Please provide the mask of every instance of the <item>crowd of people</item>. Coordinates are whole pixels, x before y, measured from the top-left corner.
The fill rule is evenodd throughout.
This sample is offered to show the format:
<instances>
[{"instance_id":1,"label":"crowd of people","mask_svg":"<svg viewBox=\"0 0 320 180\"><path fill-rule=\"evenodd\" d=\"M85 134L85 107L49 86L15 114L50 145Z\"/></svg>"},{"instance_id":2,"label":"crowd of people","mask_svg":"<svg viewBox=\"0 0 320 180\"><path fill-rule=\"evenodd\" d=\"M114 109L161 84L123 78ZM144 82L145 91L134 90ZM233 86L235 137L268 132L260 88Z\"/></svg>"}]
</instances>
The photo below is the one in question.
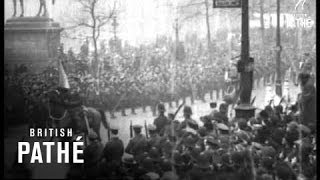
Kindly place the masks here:
<instances>
[{"instance_id":1,"label":"crowd of people","mask_svg":"<svg viewBox=\"0 0 320 180\"><path fill-rule=\"evenodd\" d=\"M130 107L131 113L136 114L135 109L141 106L144 112L147 106L150 106L155 116L156 112L156 105L160 102L169 102L170 107L177 103L181 98L184 102L187 97L191 97L191 104L196 98L205 101L204 97L206 93L210 93L210 99L214 99L213 95L215 90L217 96L223 95L227 93L227 87L230 79L237 81L239 77L236 66L236 60L230 61L226 58L226 53L214 54L214 59L208 61L208 54L195 51L188 52L184 62L175 62L172 58L172 54L160 48L153 48L141 50L141 49L128 50L120 55L116 53L104 53L100 56L103 60L100 64L99 72L96 77L90 68L90 57L88 53L86 45L81 48L80 53L76 54L70 49L67 53L61 48L59 58L62 62L68 77L72 91L78 93L82 99L84 105L89 106L98 107L110 112L112 118L115 118L115 112L120 111L123 116L127 115L125 109ZM31 112L32 107L41 102L44 93L57 87L58 80L58 69L54 66L49 66L41 74L33 74L29 72L25 65L16 68L14 73L5 73L5 92L10 92L6 97L17 100L12 102L15 108L21 106L18 111ZM275 63L272 59L271 54L255 58L255 66L254 77L257 83L260 84L260 80L264 79L264 84L271 81L275 82ZM288 61L283 61L282 67L283 71L298 65L299 60L298 58ZM24 114L20 112L15 114Z\"/></svg>"},{"instance_id":2,"label":"crowd of people","mask_svg":"<svg viewBox=\"0 0 320 180\"><path fill-rule=\"evenodd\" d=\"M303 86L300 98L295 104L291 104L288 109L281 105L275 106L268 105L255 116L248 120L244 118L228 118L228 107L227 103L221 103L218 108L215 102L209 103L213 111L209 114L201 117L202 125L192 118L192 108L186 105L183 110L184 117L182 121L176 119L174 114L165 114L165 108L163 104L158 105L159 116L152 123L145 127L138 124L132 126L134 135L125 147L119 136L119 127L111 126L111 140L104 146L94 132L89 132L90 145L84 149L84 166L74 164L69 168L68 178L81 178L134 179L168 180L181 179L225 179L230 180L234 179L289 180L303 179L308 180L316 179L316 131L315 104L310 103L310 98L316 94L310 95L310 89L315 88L309 78L300 78ZM148 130L145 136L141 131L144 127ZM306 104L311 104L311 109L305 109ZM125 152L132 156L124 156Z\"/></svg>"},{"instance_id":3,"label":"crowd of people","mask_svg":"<svg viewBox=\"0 0 320 180\"><path fill-rule=\"evenodd\" d=\"M181 99L185 101L186 97L191 97L191 104L196 99L205 101L204 95L210 93L210 99L220 99L213 97L213 91L226 93L231 79L236 80L238 75L235 61L229 61L224 50L220 50L211 56L215 59L210 60L208 54L201 52L196 48L188 50L185 61L177 63L171 52L158 47L151 47L144 49L129 50L120 54L102 52L99 56L102 60L97 74L90 66L92 58L89 56L88 45L83 45L79 54L75 54L71 49L66 54L61 48L58 59L62 62L69 79L71 93L79 94L83 105L99 107L110 112L111 117L115 117L114 112L119 111L124 116L128 107L134 115L136 107L141 107L145 111L147 106L150 106L155 116L157 109L160 115L147 128L137 124L132 126L133 136L128 144L124 145L119 136L119 127L110 126L110 140L104 146L96 132L89 132L89 145L84 148L84 164L71 164L67 177L75 178L142 179L200 179L265 179L296 180L294 179L316 179L316 145L315 88L310 69L310 60L303 62L308 68L298 76L299 58L289 56L281 63L282 73L289 69L291 73L290 80L300 84L301 92L296 103L291 105L286 108L280 105L276 106L268 105L255 117L249 119L228 116L228 103L221 103L218 108L217 103L209 103L213 113L201 116L201 125L192 118L192 110L188 105L183 108L184 120L177 120L174 114L165 114L165 107L158 102L168 102L171 107ZM25 66L19 66L12 74L5 70L5 98L11 101L6 101L5 123L11 120L11 115L18 119L25 119L36 108L41 107L45 92L53 90L57 87L59 71L54 67L49 67L39 74L31 74ZM271 53L255 58L254 78L258 85L262 79L265 84L269 82L275 82L276 65ZM143 127L148 132L146 137L142 132ZM127 157L124 153L131 155Z\"/></svg>"}]
</instances>

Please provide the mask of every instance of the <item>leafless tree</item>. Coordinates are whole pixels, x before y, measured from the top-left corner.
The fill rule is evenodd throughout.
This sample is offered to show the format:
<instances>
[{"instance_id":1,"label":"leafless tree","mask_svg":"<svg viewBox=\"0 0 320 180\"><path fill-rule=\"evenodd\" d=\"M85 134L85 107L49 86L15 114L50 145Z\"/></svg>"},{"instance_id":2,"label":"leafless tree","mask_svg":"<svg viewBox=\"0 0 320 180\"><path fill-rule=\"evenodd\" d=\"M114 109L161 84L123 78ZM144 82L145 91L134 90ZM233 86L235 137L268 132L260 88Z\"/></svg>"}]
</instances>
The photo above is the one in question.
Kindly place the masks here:
<instances>
[{"instance_id":1,"label":"leafless tree","mask_svg":"<svg viewBox=\"0 0 320 180\"><path fill-rule=\"evenodd\" d=\"M98 51L98 44L99 40L102 30L103 27L110 23L113 16L115 15L116 11L116 1L94 0L76 0L81 6L81 16L76 17L74 20L76 27L81 27L85 28L89 30L94 50L93 54L92 71L97 76L99 72L98 73L99 66Z\"/></svg>"},{"instance_id":2,"label":"leafless tree","mask_svg":"<svg viewBox=\"0 0 320 180\"><path fill-rule=\"evenodd\" d=\"M182 17L182 21L186 21L194 18L205 17L206 26L207 32L207 45L209 57L210 61L212 58L211 59L212 52L211 54L212 48L211 34L210 25L210 11L209 11L211 7L209 1L210 0L194 0L190 1L190 0L182 4L178 7Z\"/></svg>"}]
</instances>

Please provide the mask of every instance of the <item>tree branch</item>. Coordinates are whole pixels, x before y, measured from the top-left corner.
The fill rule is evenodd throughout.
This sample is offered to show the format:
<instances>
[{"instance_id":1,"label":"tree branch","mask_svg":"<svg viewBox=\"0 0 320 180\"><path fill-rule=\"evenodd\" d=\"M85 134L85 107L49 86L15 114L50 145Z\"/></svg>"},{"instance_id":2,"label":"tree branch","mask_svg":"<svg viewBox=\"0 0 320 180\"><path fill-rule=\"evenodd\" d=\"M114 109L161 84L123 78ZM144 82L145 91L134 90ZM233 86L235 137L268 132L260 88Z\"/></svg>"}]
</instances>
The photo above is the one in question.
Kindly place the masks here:
<instances>
[{"instance_id":1,"label":"tree branch","mask_svg":"<svg viewBox=\"0 0 320 180\"><path fill-rule=\"evenodd\" d=\"M81 22L83 23L79 23L78 26L81 26L90 28L94 28L94 25L91 25L87 23Z\"/></svg>"}]
</instances>

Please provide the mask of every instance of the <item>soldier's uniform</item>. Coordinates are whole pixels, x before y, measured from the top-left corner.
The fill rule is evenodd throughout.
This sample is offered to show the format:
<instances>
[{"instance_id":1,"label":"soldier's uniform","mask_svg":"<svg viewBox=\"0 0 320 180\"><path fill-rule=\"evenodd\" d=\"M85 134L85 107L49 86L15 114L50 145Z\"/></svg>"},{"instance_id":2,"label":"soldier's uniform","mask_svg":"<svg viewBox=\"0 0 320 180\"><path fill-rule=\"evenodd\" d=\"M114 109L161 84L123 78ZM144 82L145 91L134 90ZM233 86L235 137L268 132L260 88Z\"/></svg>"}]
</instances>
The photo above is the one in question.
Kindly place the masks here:
<instances>
[{"instance_id":1,"label":"soldier's uniform","mask_svg":"<svg viewBox=\"0 0 320 180\"><path fill-rule=\"evenodd\" d=\"M207 180L214 178L214 174L210 165L209 161L206 156L205 153L201 153L199 156L199 159L190 171L189 174L188 173L190 179L203 179Z\"/></svg>"},{"instance_id":2,"label":"soldier's uniform","mask_svg":"<svg viewBox=\"0 0 320 180\"><path fill-rule=\"evenodd\" d=\"M140 125L135 125L134 124L133 129L135 133L135 136L130 140L126 148L125 147L125 152L129 154L133 155L134 159L137 160L138 156L143 154L148 148L148 143L147 138L143 135L141 134L141 130L142 126Z\"/></svg>"},{"instance_id":3,"label":"soldier's uniform","mask_svg":"<svg viewBox=\"0 0 320 180\"><path fill-rule=\"evenodd\" d=\"M111 126L110 128L111 134L111 138L109 142L107 142L103 151L103 157L106 159L101 167L101 172L105 177L110 178L120 177L122 173L121 170L122 161L122 157L124 153L124 146L122 140L117 137L119 128L115 126Z\"/></svg>"},{"instance_id":4,"label":"soldier's uniform","mask_svg":"<svg viewBox=\"0 0 320 180\"><path fill-rule=\"evenodd\" d=\"M159 143L161 143L161 139L162 139L156 131L156 126L155 126L151 124L148 127L149 132L150 136L147 141L148 141L148 149L152 148L150 147L155 147L159 149L161 144Z\"/></svg>"},{"instance_id":5,"label":"soldier's uniform","mask_svg":"<svg viewBox=\"0 0 320 180\"><path fill-rule=\"evenodd\" d=\"M164 132L164 128L168 121L167 117L164 115L165 109L164 105L163 104L159 104L158 106L159 116L155 119L153 124L156 126L156 130L159 135L162 136Z\"/></svg>"},{"instance_id":6,"label":"soldier's uniform","mask_svg":"<svg viewBox=\"0 0 320 180\"><path fill-rule=\"evenodd\" d=\"M114 126L110 128L112 136L109 142L107 142L103 151L103 156L106 160L107 161L113 161L119 163L121 162L122 157L124 153L124 146L122 140L117 137L117 132L115 134L114 131L117 131L119 130L119 128Z\"/></svg>"},{"instance_id":7,"label":"soldier's uniform","mask_svg":"<svg viewBox=\"0 0 320 180\"><path fill-rule=\"evenodd\" d=\"M90 145L85 148L84 151L84 165L86 177L92 179L90 178L95 178L99 177L99 164L103 150L103 146L99 140L98 139L98 135L93 131L92 130L89 134Z\"/></svg>"},{"instance_id":8,"label":"soldier's uniform","mask_svg":"<svg viewBox=\"0 0 320 180\"><path fill-rule=\"evenodd\" d=\"M184 108L184 112L185 120L181 122L180 127L180 129L184 129L188 127L193 128L191 129L198 130L199 128L198 123L190 117L192 113L192 111L190 107L189 106L185 106Z\"/></svg>"},{"instance_id":9,"label":"soldier's uniform","mask_svg":"<svg viewBox=\"0 0 320 180\"><path fill-rule=\"evenodd\" d=\"M228 123L227 110L228 108L226 104L221 104L219 108L219 112L215 113L213 119L217 120L219 123L223 123L227 124Z\"/></svg>"},{"instance_id":10,"label":"soldier's uniform","mask_svg":"<svg viewBox=\"0 0 320 180\"><path fill-rule=\"evenodd\" d=\"M310 76L305 84L302 85L302 92L299 96L298 101L298 106L301 113L300 114L300 121L304 124L311 127L316 123L316 103L315 99L316 93L316 89L310 79L312 78Z\"/></svg>"}]
</instances>

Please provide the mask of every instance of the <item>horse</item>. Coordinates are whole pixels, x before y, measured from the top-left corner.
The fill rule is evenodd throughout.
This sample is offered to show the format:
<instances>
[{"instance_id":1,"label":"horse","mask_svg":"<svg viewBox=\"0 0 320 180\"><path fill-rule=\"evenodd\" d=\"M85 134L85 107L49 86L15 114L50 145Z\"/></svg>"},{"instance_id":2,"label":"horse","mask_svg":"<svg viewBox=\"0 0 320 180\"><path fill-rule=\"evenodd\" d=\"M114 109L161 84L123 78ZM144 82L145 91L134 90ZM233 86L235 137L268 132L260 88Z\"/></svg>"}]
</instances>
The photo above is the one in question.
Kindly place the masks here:
<instances>
[{"instance_id":1,"label":"horse","mask_svg":"<svg viewBox=\"0 0 320 180\"><path fill-rule=\"evenodd\" d=\"M44 0L39 0L40 5L39 10L36 16L40 16L40 15L43 8L43 14L41 15L46 17L48 15L47 10L46 1ZM20 6L21 12L20 17L24 17L24 2L23 0L19 0L20 4ZM13 0L14 10L13 17L17 16L16 15L17 7L16 9L17 1L18 0ZM52 4L54 5L55 1L56 0L52 0Z\"/></svg>"},{"instance_id":2,"label":"horse","mask_svg":"<svg viewBox=\"0 0 320 180\"><path fill-rule=\"evenodd\" d=\"M53 91L47 93L47 98L48 100L47 105L49 117L50 122L49 123L52 127L69 128L73 128L73 132L77 133L85 133L86 136L92 130L97 134L99 139L101 139L100 130L101 122L105 129L109 130L109 123L106 117L105 113L102 109L98 109L91 107L87 107L77 102L75 103L70 101L66 101L65 97L62 93L57 90Z\"/></svg>"}]
</instances>

